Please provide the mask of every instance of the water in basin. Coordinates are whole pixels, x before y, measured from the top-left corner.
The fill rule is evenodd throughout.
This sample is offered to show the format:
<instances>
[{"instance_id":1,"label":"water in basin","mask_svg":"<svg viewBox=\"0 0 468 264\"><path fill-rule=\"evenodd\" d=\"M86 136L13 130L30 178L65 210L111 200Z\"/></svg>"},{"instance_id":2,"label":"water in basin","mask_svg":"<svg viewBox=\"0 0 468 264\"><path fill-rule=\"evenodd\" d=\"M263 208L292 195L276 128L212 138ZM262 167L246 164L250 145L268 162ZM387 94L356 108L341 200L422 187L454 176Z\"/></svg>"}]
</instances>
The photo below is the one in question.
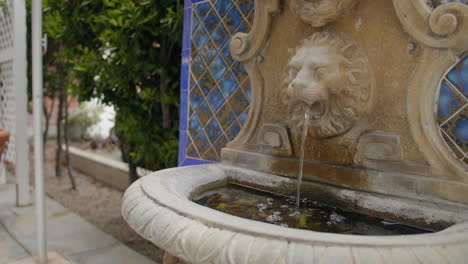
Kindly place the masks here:
<instances>
[{"instance_id":1,"label":"water in basin","mask_svg":"<svg viewBox=\"0 0 468 264\"><path fill-rule=\"evenodd\" d=\"M296 228L324 232L344 234L367 235L387 235L416 234L425 233L431 231L424 230L375 217L346 211L319 203L305 198L301 199L301 207L296 208L295 196L288 197L259 191L235 185L229 185L224 187L209 191L196 196L193 201L201 205L229 214L253 220L260 221L285 227Z\"/></svg>"}]
</instances>

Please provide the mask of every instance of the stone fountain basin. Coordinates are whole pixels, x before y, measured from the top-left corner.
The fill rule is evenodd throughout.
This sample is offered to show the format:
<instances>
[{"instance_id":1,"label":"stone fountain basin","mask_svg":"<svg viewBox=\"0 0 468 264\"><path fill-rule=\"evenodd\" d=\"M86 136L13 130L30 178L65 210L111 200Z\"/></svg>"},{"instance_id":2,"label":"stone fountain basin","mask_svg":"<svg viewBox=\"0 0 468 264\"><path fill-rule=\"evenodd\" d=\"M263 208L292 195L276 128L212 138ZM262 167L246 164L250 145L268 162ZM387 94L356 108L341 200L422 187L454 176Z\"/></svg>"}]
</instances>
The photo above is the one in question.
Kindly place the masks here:
<instances>
[{"instance_id":1,"label":"stone fountain basin","mask_svg":"<svg viewBox=\"0 0 468 264\"><path fill-rule=\"evenodd\" d=\"M468 254L468 222L463 222L463 217L438 208L425 205L410 205L406 202L396 199L390 203L387 196L380 201L378 196L360 196L361 200L374 202L376 208L384 204L388 210L398 209L408 212L409 206L424 207L418 214L426 214L422 217L448 217L458 223L442 231L428 234L391 236L369 236L347 235L317 232L283 227L242 218L223 213L197 204L191 201L191 197L206 190L231 182L240 182L247 185L262 186L266 188L286 188L295 184L295 180L220 164L210 164L169 169L156 172L141 179L129 187L124 195L122 211L124 218L136 232L170 254L190 263L346 263L384 263L389 261L393 263L464 263ZM348 190L342 190L340 195L357 195Z\"/></svg>"}]
</instances>

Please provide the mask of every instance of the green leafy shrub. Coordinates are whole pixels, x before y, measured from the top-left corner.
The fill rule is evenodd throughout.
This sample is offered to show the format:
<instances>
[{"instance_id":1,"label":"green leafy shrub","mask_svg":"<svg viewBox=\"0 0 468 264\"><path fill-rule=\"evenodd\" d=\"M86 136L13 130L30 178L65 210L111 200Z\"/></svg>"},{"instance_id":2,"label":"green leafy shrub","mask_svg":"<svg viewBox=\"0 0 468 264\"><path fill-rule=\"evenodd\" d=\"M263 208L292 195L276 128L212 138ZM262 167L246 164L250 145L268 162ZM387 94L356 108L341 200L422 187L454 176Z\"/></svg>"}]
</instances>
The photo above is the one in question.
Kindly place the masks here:
<instances>
[{"instance_id":1,"label":"green leafy shrub","mask_svg":"<svg viewBox=\"0 0 468 264\"><path fill-rule=\"evenodd\" d=\"M48 1L44 0L44 29L51 39L55 54L49 54L60 62L58 69L65 70L68 89L82 101L98 98L105 104L113 105L116 112L115 131L125 158L133 169L136 165L152 170L156 170L176 166L178 138L178 104L183 11L182 0L163 0L153 1L131 0L98 0L94 1L62 0Z\"/></svg>"}]
</instances>

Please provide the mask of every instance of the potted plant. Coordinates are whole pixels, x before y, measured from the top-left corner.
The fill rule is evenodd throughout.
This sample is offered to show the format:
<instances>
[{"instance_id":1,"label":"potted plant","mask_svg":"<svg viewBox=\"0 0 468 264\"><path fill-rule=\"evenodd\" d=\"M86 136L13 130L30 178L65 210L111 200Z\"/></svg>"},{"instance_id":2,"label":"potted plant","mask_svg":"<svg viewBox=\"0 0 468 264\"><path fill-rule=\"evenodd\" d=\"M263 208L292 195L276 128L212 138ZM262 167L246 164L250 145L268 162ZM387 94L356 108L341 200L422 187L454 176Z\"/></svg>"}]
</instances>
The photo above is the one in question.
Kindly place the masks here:
<instances>
[{"instance_id":1,"label":"potted plant","mask_svg":"<svg viewBox=\"0 0 468 264\"><path fill-rule=\"evenodd\" d=\"M8 130L0 128L0 161L2 156L2 155L5 149L7 141L8 141L10 136L10 132Z\"/></svg>"}]
</instances>

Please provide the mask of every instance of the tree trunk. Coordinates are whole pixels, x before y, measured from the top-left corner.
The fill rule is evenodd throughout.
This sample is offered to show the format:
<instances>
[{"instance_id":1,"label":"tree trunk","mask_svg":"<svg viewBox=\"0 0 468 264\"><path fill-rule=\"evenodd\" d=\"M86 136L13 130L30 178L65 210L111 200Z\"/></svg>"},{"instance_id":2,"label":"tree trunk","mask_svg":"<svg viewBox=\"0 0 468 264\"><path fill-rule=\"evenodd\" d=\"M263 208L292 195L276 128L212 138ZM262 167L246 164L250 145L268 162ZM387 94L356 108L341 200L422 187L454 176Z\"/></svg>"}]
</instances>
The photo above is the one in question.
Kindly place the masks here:
<instances>
[{"instance_id":1,"label":"tree trunk","mask_svg":"<svg viewBox=\"0 0 468 264\"><path fill-rule=\"evenodd\" d=\"M130 154L132 150L129 144L121 143L119 145L121 150L122 158L124 162L128 163L129 171L129 183L131 184L137 180L139 179L139 178L137 170L137 166L134 162ZM123 141L122 137L118 136L118 138L119 142L123 142Z\"/></svg>"},{"instance_id":2,"label":"tree trunk","mask_svg":"<svg viewBox=\"0 0 468 264\"><path fill-rule=\"evenodd\" d=\"M129 154L128 158L129 170L129 178L130 184L131 184L138 180L139 178L137 170L137 167L135 163L134 165L133 159Z\"/></svg>"},{"instance_id":3,"label":"tree trunk","mask_svg":"<svg viewBox=\"0 0 468 264\"><path fill-rule=\"evenodd\" d=\"M67 168L69 179L72 186L72 190L76 190L76 185L74 177L72 173L71 166L69 148L69 142L68 123L68 97L66 97L65 102L65 113L64 132L64 137L66 149L65 151Z\"/></svg>"},{"instance_id":4,"label":"tree trunk","mask_svg":"<svg viewBox=\"0 0 468 264\"><path fill-rule=\"evenodd\" d=\"M62 69L64 65L59 65L59 101L57 121L57 137L56 160L56 175L57 177L61 177L62 173L62 166L61 168L62 162L62 128L63 112L65 97L65 89L66 91L65 82L65 78L64 73Z\"/></svg>"},{"instance_id":5,"label":"tree trunk","mask_svg":"<svg viewBox=\"0 0 468 264\"><path fill-rule=\"evenodd\" d=\"M45 120L45 126L43 134L43 137L44 145L46 145L48 137L48 133L50 125L50 119L54 110L55 102L54 98L52 98L52 101L51 108L48 112L46 105L47 104L43 104L43 108ZM45 148L44 149L45 151Z\"/></svg>"}]
</instances>

